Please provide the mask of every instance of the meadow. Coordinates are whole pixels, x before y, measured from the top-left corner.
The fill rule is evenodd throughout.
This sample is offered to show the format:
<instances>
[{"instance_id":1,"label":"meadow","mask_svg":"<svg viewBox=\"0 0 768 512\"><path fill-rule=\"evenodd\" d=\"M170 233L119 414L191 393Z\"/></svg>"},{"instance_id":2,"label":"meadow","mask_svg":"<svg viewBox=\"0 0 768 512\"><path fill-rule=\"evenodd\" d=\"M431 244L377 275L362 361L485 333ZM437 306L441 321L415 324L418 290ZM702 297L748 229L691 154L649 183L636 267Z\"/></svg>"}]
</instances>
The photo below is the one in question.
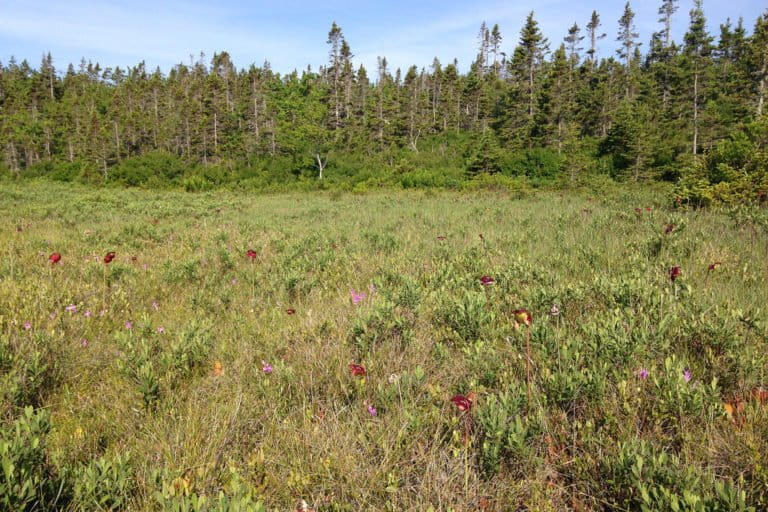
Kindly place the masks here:
<instances>
[{"instance_id":1,"label":"meadow","mask_svg":"<svg viewBox=\"0 0 768 512\"><path fill-rule=\"evenodd\" d=\"M254 195L223 191L196 193L82 187L68 184L2 183L0 197L0 510L338 511L565 511L713 511L768 510L768 334L765 318L768 299L768 211L751 207L725 210L685 208L665 193L619 187L606 193L385 191L360 195L331 192Z\"/></svg>"}]
</instances>

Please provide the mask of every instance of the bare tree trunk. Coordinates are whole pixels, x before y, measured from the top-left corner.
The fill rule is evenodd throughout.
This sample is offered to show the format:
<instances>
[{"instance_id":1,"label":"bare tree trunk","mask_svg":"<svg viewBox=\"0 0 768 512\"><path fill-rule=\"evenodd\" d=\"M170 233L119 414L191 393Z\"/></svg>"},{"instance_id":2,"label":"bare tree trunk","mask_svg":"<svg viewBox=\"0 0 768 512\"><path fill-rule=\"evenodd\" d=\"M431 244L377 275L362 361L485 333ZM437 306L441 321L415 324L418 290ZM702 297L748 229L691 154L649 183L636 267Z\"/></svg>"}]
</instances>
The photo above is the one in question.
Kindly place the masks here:
<instances>
[{"instance_id":1,"label":"bare tree trunk","mask_svg":"<svg viewBox=\"0 0 768 512\"><path fill-rule=\"evenodd\" d=\"M153 89L154 111L154 128L153 132L154 144L154 148L157 149L158 145L159 118L159 110L158 101L157 88Z\"/></svg>"},{"instance_id":2,"label":"bare tree trunk","mask_svg":"<svg viewBox=\"0 0 768 512\"><path fill-rule=\"evenodd\" d=\"M768 58L764 58L760 74L761 78L758 89L757 117L761 117L763 113L764 103L766 84L766 75L768 71L767 67L768 65Z\"/></svg>"},{"instance_id":3,"label":"bare tree trunk","mask_svg":"<svg viewBox=\"0 0 768 512\"><path fill-rule=\"evenodd\" d=\"M270 121L271 135L271 156L274 156L276 153L276 148L275 127L275 122L273 117Z\"/></svg>"},{"instance_id":4,"label":"bare tree trunk","mask_svg":"<svg viewBox=\"0 0 768 512\"><path fill-rule=\"evenodd\" d=\"M322 180L323 178L323 172L327 162L323 162L323 161L319 153L315 153L317 154L315 156L317 161L319 172L319 179Z\"/></svg>"},{"instance_id":5,"label":"bare tree trunk","mask_svg":"<svg viewBox=\"0 0 768 512\"><path fill-rule=\"evenodd\" d=\"M214 152L218 154L218 124L217 113L214 109Z\"/></svg>"},{"instance_id":6,"label":"bare tree trunk","mask_svg":"<svg viewBox=\"0 0 768 512\"><path fill-rule=\"evenodd\" d=\"M694 157L698 156L697 155L698 139L698 81L699 79L698 66L696 64L694 74L694 90L693 113L693 145L692 152Z\"/></svg>"},{"instance_id":7,"label":"bare tree trunk","mask_svg":"<svg viewBox=\"0 0 768 512\"><path fill-rule=\"evenodd\" d=\"M534 62L532 57L529 69L529 117L532 119L534 111Z\"/></svg>"},{"instance_id":8,"label":"bare tree trunk","mask_svg":"<svg viewBox=\"0 0 768 512\"><path fill-rule=\"evenodd\" d=\"M119 136L118 125L116 121L113 121L114 133L115 139L116 153L116 157L119 162L120 160L120 141Z\"/></svg>"},{"instance_id":9,"label":"bare tree trunk","mask_svg":"<svg viewBox=\"0 0 768 512\"><path fill-rule=\"evenodd\" d=\"M185 119L185 134L186 142L187 158L191 157L191 144L190 135L189 120L187 116Z\"/></svg>"}]
</instances>

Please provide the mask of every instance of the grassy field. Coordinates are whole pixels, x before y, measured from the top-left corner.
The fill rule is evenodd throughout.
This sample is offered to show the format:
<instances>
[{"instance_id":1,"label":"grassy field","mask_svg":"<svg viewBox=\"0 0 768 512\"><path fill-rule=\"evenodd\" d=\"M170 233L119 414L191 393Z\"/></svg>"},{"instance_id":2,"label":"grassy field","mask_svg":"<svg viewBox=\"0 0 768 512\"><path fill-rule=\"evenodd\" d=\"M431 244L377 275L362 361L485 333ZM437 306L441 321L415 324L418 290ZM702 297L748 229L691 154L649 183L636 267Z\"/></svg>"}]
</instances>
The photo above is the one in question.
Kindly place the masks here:
<instances>
[{"instance_id":1,"label":"grassy field","mask_svg":"<svg viewBox=\"0 0 768 512\"><path fill-rule=\"evenodd\" d=\"M392 510L580 510L768 510L768 402L768 335L765 321L768 286L766 211L715 212L672 209L664 197L625 191L593 197L543 193L521 198L501 193L404 193L249 196L222 192L198 194L3 184L0 190L0 510Z\"/></svg>"}]
</instances>

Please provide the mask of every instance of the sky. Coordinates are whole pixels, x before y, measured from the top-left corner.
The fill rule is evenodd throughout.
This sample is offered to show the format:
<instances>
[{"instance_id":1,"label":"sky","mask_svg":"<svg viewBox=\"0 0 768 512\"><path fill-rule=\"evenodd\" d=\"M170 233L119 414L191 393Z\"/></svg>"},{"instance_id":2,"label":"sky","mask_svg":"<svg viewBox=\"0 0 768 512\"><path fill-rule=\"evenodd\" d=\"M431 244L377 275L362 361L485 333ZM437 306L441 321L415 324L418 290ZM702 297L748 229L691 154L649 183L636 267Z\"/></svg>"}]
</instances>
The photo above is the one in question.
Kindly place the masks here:
<instances>
[{"instance_id":1,"label":"sky","mask_svg":"<svg viewBox=\"0 0 768 512\"><path fill-rule=\"evenodd\" d=\"M575 21L583 29L593 9L599 12L607 37L600 43L599 56L615 53L618 22L624 7L624 0L381 0L377 1L355 0L206 1L198 0L0 0L0 61L7 63L11 55L38 67L44 53L51 52L56 67L62 72L70 62L77 64L83 57L106 67L129 67L144 60L148 69L159 67L165 72L180 62L188 63L204 52L208 63L214 52L227 51L238 69L269 61L274 70L283 73L317 67L328 62L327 34L332 22L336 20L353 52L355 65L363 64L373 77L378 56L386 57L392 70L412 66L429 67L436 56L444 65L458 58L460 70L466 71L477 52L477 36L481 23L499 24L503 38L502 50L509 54L518 41L521 27L531 9L554 50ZM742 17L749 32L766 5L764 0L704 0L704 8L711 34L717 38L721 22ZM634 0L635 24L645 51L652 32L659 29L657 9L662 0ZM673 37L679 42L685 30L693 0L680 0L673 27Z\"/></svg>"}]
</instances>

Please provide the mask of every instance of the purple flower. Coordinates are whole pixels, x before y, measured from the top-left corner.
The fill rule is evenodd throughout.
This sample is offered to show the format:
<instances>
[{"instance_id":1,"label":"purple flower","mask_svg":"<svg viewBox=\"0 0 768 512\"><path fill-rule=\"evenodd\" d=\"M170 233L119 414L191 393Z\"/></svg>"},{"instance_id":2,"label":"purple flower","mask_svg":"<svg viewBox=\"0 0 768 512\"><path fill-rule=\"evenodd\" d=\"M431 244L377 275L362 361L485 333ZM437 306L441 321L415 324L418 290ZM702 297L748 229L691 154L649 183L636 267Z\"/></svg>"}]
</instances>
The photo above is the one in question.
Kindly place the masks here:
<instances>
[{"instance_id":1,"label":"purple flower","mask_svg":"<svg viewBox=\"0 0 768 512\"><path fill-rule=\"evenodd\" d=\"M159 326L158 328L157 326L157 331L159 334L163 334L165 332L165 328L163 326Z\"/></svg>"},{"instance_id":2,"label":"purple flower","mask_svg":"<svg viewBox=\"0 0 768 512\"><path fill-rule=\"evenodd\" d=\"M264 361L262 361L262 371L266 374L271 374L274 370L272 365Z\"/></svg>"},{"instance_id":3,"label":"purple flower","mask_svg":"<svg viewBox=\"0 0 768 512\"><path fill-rule=\"evenodd\" d=\"M350 290L351 297L353 304L357 304L366 298L366 294L361 292L362 293L358 293L351 289Z\"/></svg>"},{"instance_id":4,"label":"purple flower","mask_svg":"<svg viewBox=\"0 0 768 512\"><path fill-rule=\"evenodd\" d=\"M90 310L86 310L84 314L84 315L86 318L90 318L92 315L92 314Z\"/></svg>"},{"instance_id":5,"label":"purple flower","mask_svg":"<svg viewBox=\"0 0 768 512\"><path fill-rule=\"evenodd\" d=\"M649 374L649 372L647 368L642 368L642 369L638 371L638 377L642 380L646 380Z\"/></svg>"},{"instance_id":6,"label":"purple flower","mask_svg":"<svg viewBox=\"0 0 768 512\"><path fill-rule=\"evenodd\" d=\"M77 311L77 306L73 304L71 304L67 306L66 305L65 310L68 312L72 313L76 313Z\"/></svg>"},{"instance_id":7,"label":"purple flower","mask_svg":"<svg viewBox=\"0 0 768 512\"><path fill-rule=\"evenodd\" d=\"M129 330L132 329L132 322L130 321L126 321L125 324L125 328Z\"/></svg>"},{"instance_id":8,"label":"purple flower","mask_svg":"<svg viewBox=\"0 0 768 512\"><path fill-rule=\"evenodd\" d=\"M82 339L81 342L81 346L85 348L86 347L88 346L88 340L86 339Z\"/></svg>"},{"instance_id":9,"label":"purple flower","mask_svg":"<svg viewBox=\"0 0 768 512\"><path fill-rule=\"evenodd\" d=\"M32 326L30 322L25 322L23 326L25 330L27 330L31 329Z\"/></svg>"},{"instance_id":10,"label":"purple flower","mask_svg":"<svg viewBox=\"0 0 768 512\"><path fill-rule=\"evenodd\" d=\"M683 377L686 383L690 381L692 376L690 371L687 368L683 373Z\"/></svg>"},{"instance_id":11,"label":"purple flower","mask_svg":"<svg viewBox=\"0 0 768 512\"><path fill-rule=\"evenodd\" d=\"M368 405L367 408L367 409L369 413L372 417L376 417L377 415L377 411L372 405Z\"/></svg>"},{"instance_id":12,"label":"purple flower","mask_svg":"<svg viewBox=\"0 0 768 512\"><path fill-rule=\"evenodd\" d=\"M157 302L153 300L152 307L155 311L157 311L159 310L159 306Z\"/></svg>"}]
</instances>

